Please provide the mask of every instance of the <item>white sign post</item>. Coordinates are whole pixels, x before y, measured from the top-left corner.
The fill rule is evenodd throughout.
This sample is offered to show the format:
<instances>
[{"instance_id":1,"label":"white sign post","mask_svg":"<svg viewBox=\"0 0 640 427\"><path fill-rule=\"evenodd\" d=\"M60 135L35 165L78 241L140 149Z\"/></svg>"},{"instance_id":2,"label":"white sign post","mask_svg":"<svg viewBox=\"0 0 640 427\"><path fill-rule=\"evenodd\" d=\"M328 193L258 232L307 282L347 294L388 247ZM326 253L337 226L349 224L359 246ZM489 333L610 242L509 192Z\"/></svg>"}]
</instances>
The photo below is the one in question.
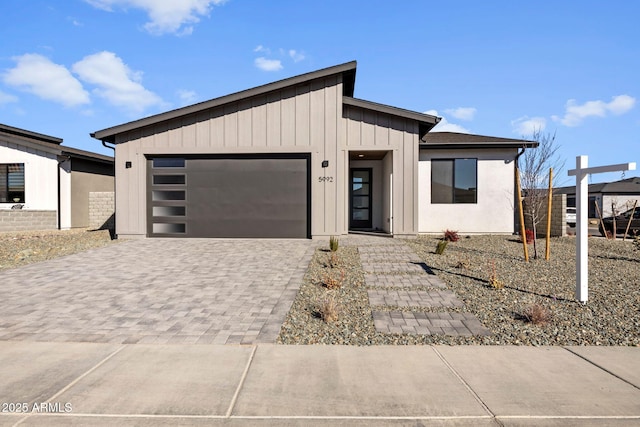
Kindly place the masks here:
<instances>
[{"instance_id":1,"label":"white sign post","mask_svg":"<svg viewBox=\"0 0 640 427\"><path fill-rule=\"evenodd\" d=\"M568 176L576 176L576 205L577 209L576 230L576 299L582 303L586 303L588 299L588 188L588 182L587 178L589 174L635 170L636 166L636 162L613 165L588 168L588 156L576 156L576 169L568 170Z\"/></svg>"}]
</instances>

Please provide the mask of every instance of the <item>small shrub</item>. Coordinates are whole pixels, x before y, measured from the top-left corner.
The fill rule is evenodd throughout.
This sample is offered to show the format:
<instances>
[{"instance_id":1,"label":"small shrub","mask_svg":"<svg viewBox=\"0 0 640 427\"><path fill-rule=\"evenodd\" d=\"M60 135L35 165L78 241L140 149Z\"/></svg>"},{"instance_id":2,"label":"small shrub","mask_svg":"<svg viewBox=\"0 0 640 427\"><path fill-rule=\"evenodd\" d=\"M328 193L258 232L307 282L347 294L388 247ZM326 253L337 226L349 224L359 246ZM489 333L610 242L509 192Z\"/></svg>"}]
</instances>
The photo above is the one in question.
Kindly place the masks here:
<instances>
[{"instance_id":1,"label":"small shrub","mask_svg":"<svg viewBox=\"0 0 640 427\"><path fill-rule=\"evenodd\" d=\"M338 249L339 245L339 241L337 237L335 236L330 236L329 243L329 247L331 251L332 252L336 252Z\"/></svg>"},{"instance_id":2,"label":"small shrub","mask_svg":"<svg viewBox=\"0 0 640 427\"><path fill-rule=\"evenodd\" d=\"M339 257L336 252L331 252L331 253L329 256L328 266L331 268L334 268L340 265L340 261Z\"/></svg>"},{"instance_id":3,"label":"small shrub","mask_svg":"<svg viewBox=\"0 0 640 427\"><path fill-rule=\"evenodd\" d=\"M447 229L444 233L444 240L446 241L453 242L457 242L460 238L457 231L455 231Z\"/></svg>"},{"instance_id":4,"label":"small shrub","mask_svg":"<svg viewBox=\"0 0 640 427\"><path fill-rule=\"evenodd\" d=\"M345 271L341 269L341 274L340 278L337 278L328 273L326 275L323 281L324 286L328 289L336 289L341 287L344 280L345 275Z\"/></svg>"},{"instance_id":5,"label":"small shrub","mask_svg":"<svg viewBox=\"0 0 640 427\"><path fill-rule=\"evenodd\" d=\"M550 311L543 306L537 303L527 306L523 312L523 316L526 321L535 325L543 326L551 320L551 315Z\"/></svg>"},{"instance_id":6,"label":"small shrub","mask_svg":"<svg viewBox=\"0 0 640 427\"><path fill-rule=\"evenodd\" d=\"M447 246L448 242L447 240L440 240L437 244L436 251L435 253L439 255L442 255Z\"/></svg>"},{"instance_id":7,"label":"small shrub","mask_svg":"<svg viewBox=\"0 0 640 427\"><path fill-rule=\"evenodd\" d=\"M333 296L324 299L320 304L318 309L318 313L323 321L326 323L330 323L334 322L338 320L339 310L339 306L337 302Z\"/></svg>"},{"instance_id":8,"label":"small shrub","mask_svg":"<svg viewBox=\"0 0 640 427\"><path fill-rule=\"evenodd\" d=\"M463 269L465 270L469 268L471 264L468 258L464 258L459 260L458 261L454 267L455 268L459 269Z\"/></svg>"},{"instance_id":9,"label":"small shrub","mask_svg":"<svg viewBox=\"0 0 640 427\"><path fill-rule=\"evenodd\" d=\"M526 240L528 244L532 244L535 238L535 234L534 234L533 230L527 229L525 231ZM520 236L521 236L523 235L520 232ZM522 240L522 236L521 238L521 242Z\"/></svg>"},{"instance_id":10,"label":"small shrub","mask_svg":"<svg viewBox=\"0 0 640 427\"><path fill-rule=\"evenodd\" d=\"M500 289L504 288L504 284L505 283L500 280L499 280L495 263L495 260L491 260L491 272L489 278L489 285L496 289Z\"/></svg>"}]
</instances>

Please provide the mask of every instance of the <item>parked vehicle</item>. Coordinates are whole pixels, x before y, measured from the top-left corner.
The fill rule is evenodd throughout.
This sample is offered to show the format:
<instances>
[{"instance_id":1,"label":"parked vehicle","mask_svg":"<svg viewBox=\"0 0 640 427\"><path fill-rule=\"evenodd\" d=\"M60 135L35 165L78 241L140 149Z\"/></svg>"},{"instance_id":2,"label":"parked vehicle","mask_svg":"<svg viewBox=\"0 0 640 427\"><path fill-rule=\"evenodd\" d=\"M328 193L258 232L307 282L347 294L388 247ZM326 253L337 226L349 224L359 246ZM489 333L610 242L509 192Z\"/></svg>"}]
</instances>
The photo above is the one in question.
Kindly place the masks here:
<instances>
[{"instance_id":1,"label":"parked vehicle","mask_svg":"<svg viewBox=\"0 0 640 427\"><path fill-rule=\"evenodd\" d=\"M619 215L615 216L616 228L616 234L624 234L630 221L632 221L628 232L630 236L640 235L640 209L636 208L632 219L631 216L633 209L631 209ZM614 216L603 218L601 225L599 223L599 230L602 235L606 237L605 228L608 233L612 233ZM604 229L602 228L604 223Z\"/></svg>"},{"instance_id":2,"label":"parked vehicle","mask_svg":"<svg viewBox=\"0 0 640 427\"><path fill-rule=\"evenodd\" d=\"M569 226L574 227L576 226L576 208L574 207L567 207L566 210L566 222Z\"/></svg>"}]
</instances>

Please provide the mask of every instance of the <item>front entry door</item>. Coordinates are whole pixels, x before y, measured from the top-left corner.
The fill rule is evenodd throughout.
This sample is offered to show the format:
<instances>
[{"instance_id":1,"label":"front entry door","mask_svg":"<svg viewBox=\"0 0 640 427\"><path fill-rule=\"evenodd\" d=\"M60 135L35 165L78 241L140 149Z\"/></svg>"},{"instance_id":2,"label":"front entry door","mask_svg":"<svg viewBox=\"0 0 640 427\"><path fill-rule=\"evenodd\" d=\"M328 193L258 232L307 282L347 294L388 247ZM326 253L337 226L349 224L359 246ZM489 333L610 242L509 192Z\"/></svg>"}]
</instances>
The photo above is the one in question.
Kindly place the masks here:
<instances>
[{"instance_id":1,"label":"front entry door","mask_svg":"<svg viewBox=\"0 0 640 427\"><path fill-rule=\"evenodd\" d=\"M372 173L372 168L362 168L358 169L351 169L350 174L350 228L355 229L372 229L372 213L371 209L372 193L372 181L371 177Z\"/></svg>"}]
</instances>

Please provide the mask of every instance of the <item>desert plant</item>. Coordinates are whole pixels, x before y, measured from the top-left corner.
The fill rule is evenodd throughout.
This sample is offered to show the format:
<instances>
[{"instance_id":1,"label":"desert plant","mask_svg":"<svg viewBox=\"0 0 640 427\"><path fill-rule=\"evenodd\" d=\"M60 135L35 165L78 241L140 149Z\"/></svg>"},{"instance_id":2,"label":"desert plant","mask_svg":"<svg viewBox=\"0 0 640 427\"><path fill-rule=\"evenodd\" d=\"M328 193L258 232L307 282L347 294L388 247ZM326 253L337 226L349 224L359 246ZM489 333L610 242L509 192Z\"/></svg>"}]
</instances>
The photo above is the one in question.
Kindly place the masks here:
<instances>
[{"instance_id":1,"label":"desert plant","mask_svg":"<svg viewBox=\"0 0 640 427\"><path fill-rule=\"evenodd\" d=\"M442 255L448 243L448 241L446 240L440 240L437 244L436 251L435 253L439 255Z\"/></svg>"},{"instance_id":2,"label":"desert plant","mask_svg":"<svg viewBox=\"0 0 640 427\"><path fill-rule=\"evenodd\" d=\"M339 245L339 241L337 237L335 236L330 236L329 243L329 247L331 251L332 252L336 252L338 249Z\"/></svg>"},{"instance_id":3,"label":"desert plant","mask_svg":"<svg viewBox=\"0 0 640 427\"><path fill-rule=\"evenodd\" d=\"M459 259L455 266L454 267L458 269L463 269L465 270L469 268L471 264L469 259L467 258L462 258L464 259Z\"/></svg>"},{"instance_id":4,"label":"desert plant","mask_svg":"<svg viewBox=\"0 0 640 427\"><path fill-rule=\"evenodd\" d=\"M523 310L523 316L526 321L533 324L542 326L547 323L551 320L551 315L550 311L543 306L539 304L535 303L528 306Z\"/></svg>"},{"instance_id":5,"label":"desert plant","mask_svg":"<svg viewBox=\"0 0 640 427\"><path fill-rule=\"evenodd\" d=\"M526 229L525 232L525 233L527 244L531 244L534 243L535 237L534 231L530 229ZM522 242L522 233L520 233L520 237Z\"/></svg>"},{"instance_id":6,"label":"desert plant","mask_svg":"<svg viewBox=\"0 0 640 427\"><path fill-rule=\"evenodd\" d=\"M323 280L323 282L324 286L328 289L336 289L341 287L344 280L345 275L345 271L341 269L341 273L340 278L337 278L329 273L326 274Z\"/></svg>"},{"instance_id":7,"label":"desert plant","mask_svg":"<svg viewBox=\"0 0 640 427\"><path fill-rule=\"evenodd\" d=\"M504 288L504 282L500 280L499 280L495 263L495 260L491 260L491 272L489 278L489 285L496 289L500 289Z\"/></svg>"},{"instance_id":8,"label":"desert plant","mask_svg":"<svg viewBox=\"0 0 640 427\"><path fill-rule=\"evenodd\" d=\"M328 265L330 268L334 268L340 265L340 261L339 257L336 252L331 252L329 256Z\"/></svg>"},{"instance_id":9,"label":"desert plant","mask_svg":"<svg viewBox=\"0 0 640 427\"><path fill-rule=\"evenodd\" d=\"M338 320L339 310L339 306L334 296L324 298L319 305L318 309L318 313L323 321L327 323L332 323Z\"/></svg>"},{"instance_id":10,"label":"desert plant","mask_svg":"<svg viewBox=\"0 0 640 427\"><path fill-rule=\"evenodd\" d=\"M444 233L444 240L446 241L453 242L457 242L460 238L457 231L455 231L447 229Z\"/></svg>"}]
</instances>

